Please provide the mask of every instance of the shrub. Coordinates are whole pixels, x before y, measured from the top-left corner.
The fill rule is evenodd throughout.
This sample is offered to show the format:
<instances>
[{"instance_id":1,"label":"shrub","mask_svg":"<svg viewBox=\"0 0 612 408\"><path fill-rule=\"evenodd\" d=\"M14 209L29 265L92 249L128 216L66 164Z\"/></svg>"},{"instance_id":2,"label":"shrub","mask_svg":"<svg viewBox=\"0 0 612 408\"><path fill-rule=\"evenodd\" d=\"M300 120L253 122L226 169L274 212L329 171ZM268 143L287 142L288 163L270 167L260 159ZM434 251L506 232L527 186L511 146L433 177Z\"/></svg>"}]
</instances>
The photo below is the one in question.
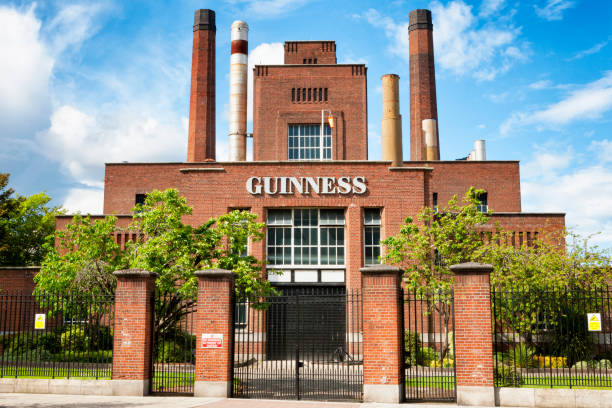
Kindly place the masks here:
<instances>
[{"instance_id":1,"label":"shrub","mask_svg":"<svg viewBox=\"0 0 612 408\"><path fill-rule=\"evenodd\" d=\"M420 335L416 332L405 330L404 335L404 344L406 356L406 360L405 363L409 366L414 366L418 364L418 352L421 348Z\"/></svg>"},{"instance_id":2,"label":"shrub","mask_svg":"<svg viewBox=\"0 0 612 408\"><path fill-rule=\"evenodd\" d=\"M430 366L432 362L439 362L439 356L437 352L433 349L429 347L422 347L417 354L417 365Z\"/></svg>"},{"instance_id":3,"label":"shrub","mask_svg":"<svg viewBox=\"0 0 612 408\"><path fill-rule=\"evenodd\" d=\"M525 368L534 367L534 362L533 357L535 353L534 349L526 344L522 343L515 346L513 350L508 353L508 361L516 367Z\"/></svg>"},{"instance_id":4,"label":"shrub","mask_svg":"<svg viewBox=\"0 0 612 408\"><path fill-rule=\"evenodd\" d=\"M567 357L545 356L541 356L533 356L533 360L537 368L563 368L567 367Z\"/></svg>"},{"instance_id":5,"label":"shrub","mask_svg":"<svg viewBox=\"0 0 612 408\"><path fill-rule=\"evenodd\" d=\"M192 352L195 347L195 336L190 335L189 333L185 333L176 339L159 341L157 347L156 361L159 362L169 363L176 362L183 362L192 358Z\"/></svg>"},{"instance_id":6,"label":"shrub","mask_svg":"<svg viewBox=\"0 0 612 408\"><path fill-rule=\"evenodd\" d=\"M601 359L599 363L599 368L604 369L612 369L612 361L611 361L607 359Z\"/></svg>"},{"instance_id":7,"label":"shrub","mask_svg":"<svg viewBox=\"0 0 612 408\"><path fill-rule=\"evenodd\" d=\"M434 360L430 362L429 366L431 367L435 367L439 368L440 367L449 368L454 367L454 360L449 358L444 358L442 361L438 360Z\"/></svg>"},{"instance_id":8,"label":"shrub","mask_svg":"<svg viewBox=\"0 0 612 408\"><path fill-rule=\"evenodd\" d=\"M448 332L448 351L446 357L453 359L455 358L454 336L454 332L450 331L452 332Z\"/></svg>"},{"instance_id":9,"label":"shrub","mask_svg":"<svg viewBox=\"0 0 612 408\"><path fill-rule=\"evenodd\" d=\"M60 338L61 342L61 346L63 350L81 351L85 351L89 349L90 345L90 339L86 332L84 328L80 326L68 326L62 334Z\"/></svg>"},{"instance_id":10,"label":"shrub","mask_svg":"<svg viewBox=\"0 0 612 408\"><path fill-rule=\"evenodd\" d=\"M511 367L504 365L498 365L494 372L494 381L497 386L516 386L523 385L524 381L520 372L515 367Z\"/></svg>"}]
</instances>

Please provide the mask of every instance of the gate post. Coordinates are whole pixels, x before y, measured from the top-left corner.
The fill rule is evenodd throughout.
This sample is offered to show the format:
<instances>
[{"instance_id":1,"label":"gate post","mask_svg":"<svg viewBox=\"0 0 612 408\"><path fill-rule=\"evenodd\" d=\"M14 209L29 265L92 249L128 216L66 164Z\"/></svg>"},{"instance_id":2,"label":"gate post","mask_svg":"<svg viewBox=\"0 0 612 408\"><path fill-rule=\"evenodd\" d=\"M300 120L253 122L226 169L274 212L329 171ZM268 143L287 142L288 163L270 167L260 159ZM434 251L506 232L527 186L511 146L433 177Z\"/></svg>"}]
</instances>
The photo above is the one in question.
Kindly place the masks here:
<instances>
[{"instance_id":1,"label":"gate post","mask_svg":"<svg viewBox=\"0 0 612 408\"><path fill-rule=\"evenodd\" d=\"M151 358L153 314L151 305L155 284L156 273L140 269L117 270L113 273L117 278L117 285L115 297L115 313L112 382L113 395L123 395L141 396L149 394L151 378Z\"/></svg>"},{"instance_id":2,"label":"gate post","mask_svg":"<svg viewBox=\"0 0 612 408\"><path fill-rule=\"evenodd\" d=\"M232 388L233 364L234 304L234 272L222 269L211 269L194 272L198 279L198 286L197 309L195 318L196 332L196 361L194 391L194 397L230 397Z\"/></svg>"},{"instance_id":3,"label":"gate post","mask_svg":"<svg viewBox=\"0 0 612 408\"><path fill-rule=\"evenodd\" d=\"M492 265L471 262L451 266L450 268L455 274L454 298L455 316L455 361L456 367L457 401L458 405L479 406L495 406L494 390L493 365L493 354L490 291L490 274L493 269Z\"/></svg>"},{"instance_id":4,"label":"gate post","mask_svg":"<svg viewBox=\"0 0 612 408\"><path fill-rule=\"evenodd\" d=\"M402 352L403 344L403 337L401 319L401 281L403 272L400 268L386 265L378 265L359 269L362 275L363 323L363 346L364 354L363 359L364 401L369 402L397 403L403 400L402 390L403 372Z\"/></svg>"}]
</instances>

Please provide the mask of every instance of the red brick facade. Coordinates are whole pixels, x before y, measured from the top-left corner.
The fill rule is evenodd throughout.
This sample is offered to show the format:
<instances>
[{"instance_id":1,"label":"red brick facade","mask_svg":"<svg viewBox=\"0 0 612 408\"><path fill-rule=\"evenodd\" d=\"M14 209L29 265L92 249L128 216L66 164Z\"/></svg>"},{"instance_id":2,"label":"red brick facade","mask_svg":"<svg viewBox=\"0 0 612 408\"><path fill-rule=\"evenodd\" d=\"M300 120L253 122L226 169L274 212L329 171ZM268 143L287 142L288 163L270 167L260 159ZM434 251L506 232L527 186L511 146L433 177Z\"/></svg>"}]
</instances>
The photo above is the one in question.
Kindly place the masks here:
<instances>
[{"instance_id":1,"label":"red brick facade","mask_svg":"<svg viewBox=\"0 0 612 408\"><path fill-rule=\"evenodd\" d=\"M148 393L149 383L151 379L151 355L153 314L152 299L155 284L154 280L157 275L151 272L137 269L133 269L114 272L117 278L117 286L115 294L115 309L113 355L113 365L112 380L127 380L131 382L136 394L144 395Z\"/></svg>"},{"instance_id":2,"label":"red brick facade","mask_svg":"<svg viewBox=\"0 0 612 408\"><path fill-rule=\"evenodd\" d=\"M330 111L336 123L332 131L332 160L367 160L367 86L366 74L367 68L363 65L280 65L278 66L256 66L254 70L253 111L253 156L255 161L275 161L288 159L288 127L292 124L321 124L321 113L323 109ZM326 112L325 117L330 113Z\"/></svg>"},{"instance_id":3,"label":"red brick facade","mask_svg":"<svg viewBox=\"0 0 612 408\"><path fill-rule=\"evenodd\" d=\"M218 269L195 272L198 277L198 297L196 321L196 358L195 381L195 395L205 397L229 397L231 393L232 374L234 322L233 318L234 272ZM203 336L212 335L222 335L220 348L212 347L204 347Z\"/></svg>"},{"instance_id":4,"label":"red brick facade","mask_svg":"<svg viewBox=\"0 0 612 408\"><path fill-rule=\"evenodd\" d=\"M4 291L12 293L16 293L17 292L25 294L31 294L35 287L33 278L40 270L40 266L33 266L31 267L0 267L0 291Z\"/></svg>"}]
</instances>

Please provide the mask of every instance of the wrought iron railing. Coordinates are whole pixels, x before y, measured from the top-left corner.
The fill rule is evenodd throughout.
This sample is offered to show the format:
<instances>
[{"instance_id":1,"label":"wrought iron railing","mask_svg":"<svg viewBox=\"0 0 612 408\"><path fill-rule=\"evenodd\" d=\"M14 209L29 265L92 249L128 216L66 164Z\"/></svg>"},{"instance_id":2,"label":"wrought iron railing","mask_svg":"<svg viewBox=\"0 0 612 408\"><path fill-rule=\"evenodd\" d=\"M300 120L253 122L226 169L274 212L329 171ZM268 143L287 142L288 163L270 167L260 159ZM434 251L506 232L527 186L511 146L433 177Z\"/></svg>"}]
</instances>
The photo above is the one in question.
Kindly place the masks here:
<instances>
[{"instance_id":1,"label":"wrought iron railing","mask_svg":"<svg viewBox=\"0 0 612 408\"><path fill-rule=\"evenodd\" d=\"M35 294L1 291L0 296L0 378L41 378L110 379L112 374L113 329L114 298L110 296L96 296L80 293L39 293Z\"/></svg>"},{"instance_id":2,"label":"wrought iron railing","mask_svg":"<svg viewBox=\"0 0 612 408\"><path fill-rule=\"evenodd\" d=\"M557 288L544 289L516 288L507 290L493 289L491 293L493 318L494 372L496 387L577 388L612 388L612 287L602 287L585 289Z\"/></svg>"}]
</instances>

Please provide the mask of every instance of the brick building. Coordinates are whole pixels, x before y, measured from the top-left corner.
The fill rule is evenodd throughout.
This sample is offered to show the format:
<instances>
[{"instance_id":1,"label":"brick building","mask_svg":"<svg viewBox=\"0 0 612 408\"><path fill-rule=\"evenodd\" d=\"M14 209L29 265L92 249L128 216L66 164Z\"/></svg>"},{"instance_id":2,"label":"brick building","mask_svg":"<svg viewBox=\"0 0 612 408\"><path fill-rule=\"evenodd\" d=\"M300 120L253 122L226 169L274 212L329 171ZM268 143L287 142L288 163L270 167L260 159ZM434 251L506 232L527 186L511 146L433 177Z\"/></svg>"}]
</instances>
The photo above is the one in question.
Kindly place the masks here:
<instances>
[{"instance_id":1,"label":"brick building","mask_svg":"<svg viewBox=\"0 0 612 408\"><path fill-rule=\"evenodd\" d=\"M299 287L335 286L348 290L361 287L361 267L379 262L380 240L397 233L405 218L414 215L424 207L446 202L455 194L462 196L471 185L487 192L483 207L495 211L492 220L515 232L516 244L531 241L541 230L560 231L564 226L564 214L530 214L521 212L519 161L484 161L484 151L471 156L476 160L440 161L439 154L431 14L426 10L416 10L410 13L410 161L404 161L402 157L400 105L394 90L398 76L388 75L390 93L386 94L383 76L383 160L368 160L367 131L367 67L362 64L337 64L335 41L286 42L284 65L257 65L254 69L253 161L244 161L246 140L246 73L248 46L246 22L232 24L232 57L230 103L230 148L233 161L217 162L215 148L215 16L212 10L198 10L195 16L188 148L187 161L179 163L106 163L103 213L119 215L120 225L128 225L130 209L152 189L177 188L194 210L187 221L199 225L210 218L234 209L248 209L267 225L265 240L250 244L249 253L267 262L268 267L283 271L282 275L270 275L276 285ZM120 243L131 238L131 233L117 233ZM58 228L69 222L69 217L58 217Z\"/></svg>"}]
</instances>

